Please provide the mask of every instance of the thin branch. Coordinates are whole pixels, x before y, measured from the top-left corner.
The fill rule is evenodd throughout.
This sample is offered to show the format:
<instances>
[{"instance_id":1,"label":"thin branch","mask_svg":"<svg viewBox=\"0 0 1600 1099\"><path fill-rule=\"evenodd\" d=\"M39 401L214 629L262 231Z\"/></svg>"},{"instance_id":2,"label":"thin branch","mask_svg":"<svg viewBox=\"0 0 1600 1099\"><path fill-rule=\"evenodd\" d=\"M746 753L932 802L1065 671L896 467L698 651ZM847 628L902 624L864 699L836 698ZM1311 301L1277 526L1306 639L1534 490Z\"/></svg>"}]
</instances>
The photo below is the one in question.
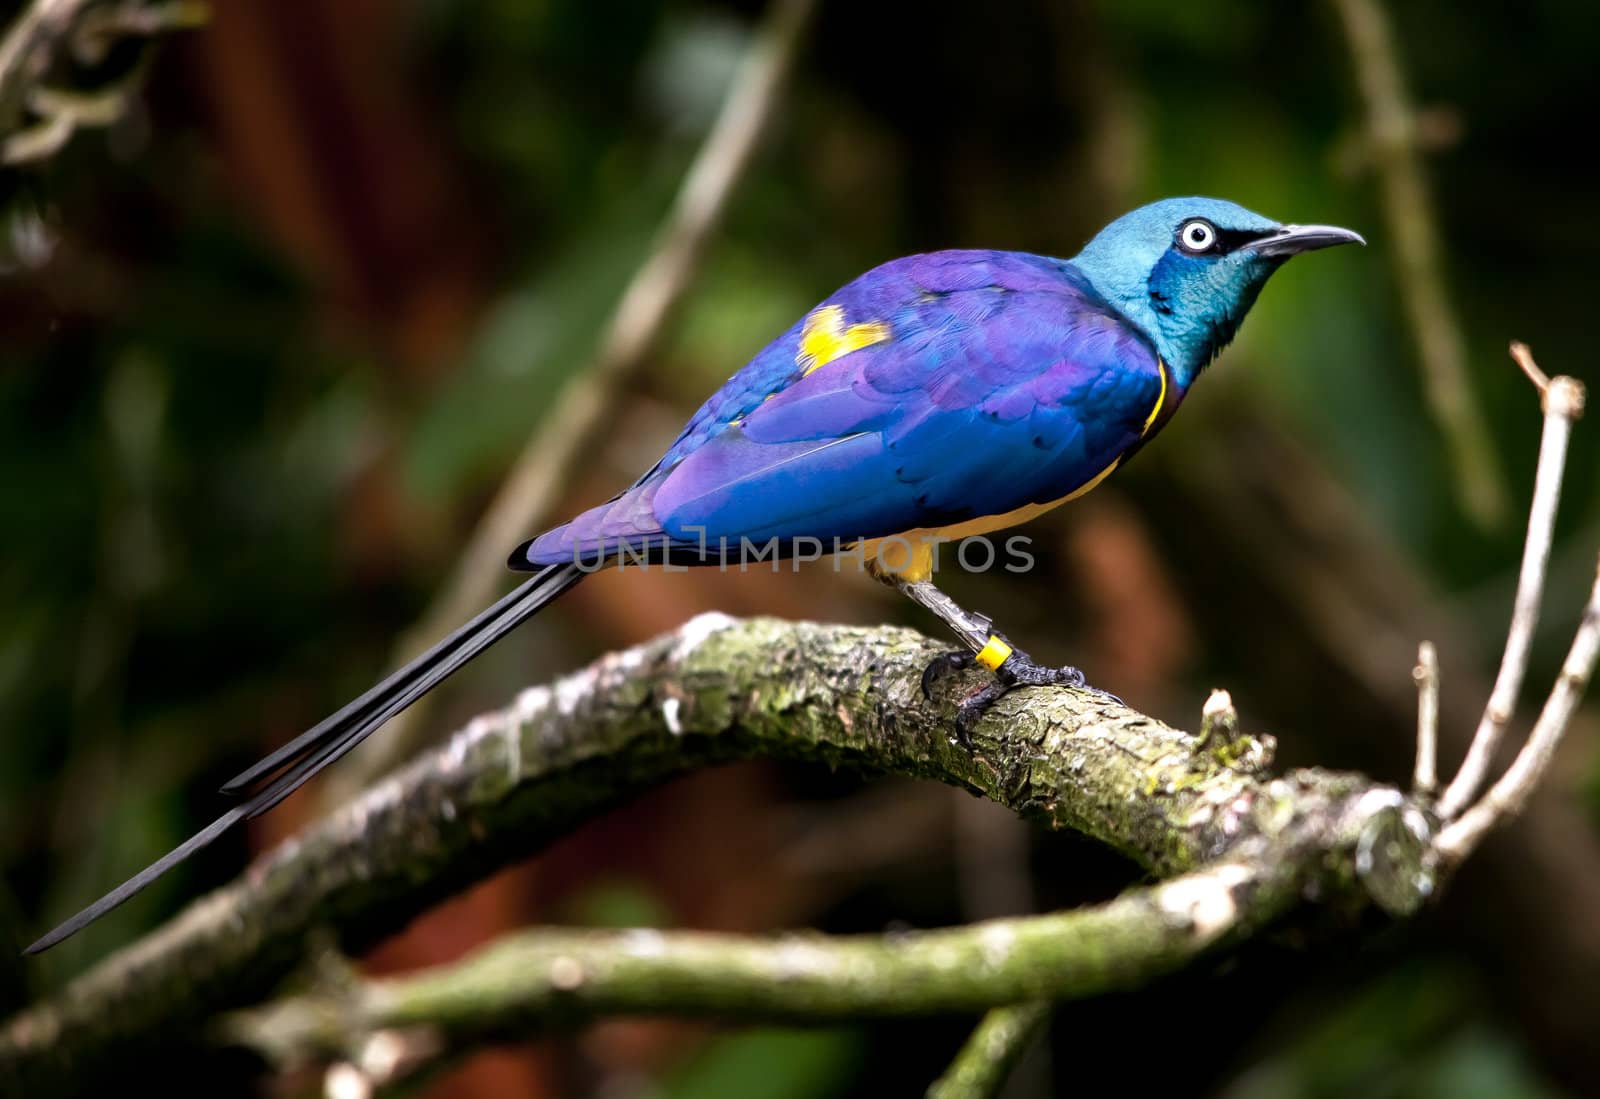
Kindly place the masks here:
<instances>
[{"instance_id":1,"label":"thin branch","mask_svg":"<svg viewBox=\"0 0 1600 1099\"><path fill-rule=\"evenodd\" d=\"M1430 798L1437 789L1437 751L1440 681L1437 650L1432 642L1425 641L1419 644L1417 663L1413 671L1418 693L1417 748L1412 788L1415 794Z\"/></svg>"},{"instance_id":2,"label":"thin branch","mask_svg":"<svg viewBox=\"0 0 1600 1099\"><path fill-rule=\"evenodd\" d=\"M947 1070L927 1091L927 1099L988 1099L999 1094L1015 1065L1048 1024L1052 1011L1050 1002L1035 1002L993 1008L982 1019Z\"/></svg>"},{"instance_id":3,"label":"thin branch","mask_svg":"<svg viewBox=\"0 0 1600 1099\"><path fill-rule=\"evenodd\" d=\"M123 115L133 86L141 76L138 68L115 86L86 93L45 86L44 82L70 61L92 66L102 60L111 43L121 37L144 37L202 25L210 14L205 4L183 0L167 3L111 5L99 0L34 0L13 19L0 43L0 163L16 164L43 159L57 152L79 127L110 125ZM39 120L29 126L23 122L30 113Z\"/></svg>"},{"instance_id":4,"label":"thin branch","mask_svg":"<svg viewBox=\"0 0 1600 1099\"><path fill-rule=\"evenodd\" d=\"M194 29L205 25L210 17L210 5L204 0L126 0L122 3L97 6L86 12L72 39L73 55L84 65L100 64L118 39L126 37L150 37L173 30Z\"/></svg>"},{"instance_id":5,"label":"thin branch","mask_svg":"<svg viewBox=\"0 0 1600 1099\"><path fill-rule=\"evenodd\" d=\"M1243 591L1269 592L1284 610L1277 631L1240 640L1259 656L1269 657L1275 640L1291 630L1308 648L1296 658L1324 662L1347 673L1352 686L1334 704L1341 712L1383 714L1385 719L1325 723L1325 734L1360 743L1377 758L1398 750L1394 774L1409 769L1412 742L1393 738L1393 729L1415 727L1416 688L1406 677L1421 637L1439 639L1442 682L1440 726L1441 780L1447 783L1467 749L1492 685L1503 629L1485 658L1482 632L1430 595L1414 561L1400 554L1363 509L1302 446L1257 409L1232 403L1213 427L1220 445L1164 465L1175 491L1211 532L1196 568L1219 565L1240 574ZM1594 949L1592 929L1600 926L1600 838L1582 798L1535 796L1524 809L1524 825L1504 832L1472 856L1479 903L1457 908L1456 917L1484 934L1509 935L1519 944L1515 967L1501 967L1489 978L1505 1010L1540 1016L1556 1025L1542 1031L1542 1053L1558 1060L1566 1050L1562 1020L1600 1018L1600 952ZM1600 523L1574 531L1582 568L1566 572L1573 616L1588 586ZM1550 586L1561 577L1558 555L1552 557ZM1502 615L1510 614L1510 587L1501 595ZM1537 700L1524 725L1533 724Z\"/></svg>"},{"instance_id":6,"label":"thin branch","mask_svg":"<svg viewBox=\"0 0 1600 1099\"><path fill-rule=\"evenodd\" d=\"M59 45L65 42L80 11L90 0L35 0L13 19L0 45L0 133L10 133L25 105L28 89L47 74L56 59Z\"/></svg>"},{"instance_id":7,"label":"thin branch","mask_svg":"<svg viewBox=\"0 0 1600 1099\"><path fill-rule=\"evenodd\" d=\"M1509 353L1518 366L1535 386L1543 399L1549 388L1550 383L1548 377L1537 364L1528 345L1520 341L1512 341L1509 345Z\"/></svg>"},{"instance_id":8,"label":"thin branch","mask_svg":"<svg viewBox=\"0 0 1600 1099\"><path fill-rule=\"evenodd\" d=\"M1471 852L1489 830L1517 815L1547 769L1592 674L1600 651L1600 567L1581 621L1560 674L1524 748L1505 773L1478 803L1440 831L1433 847L1445 864L1458 863Z\"/></svg>"},{"instance_id":9,"label":"thin branch","mask_svg":"<svg viewBox=\"0 0 1600 1099\"><path fill-rule=\"evenodd\" d=\"M980 1011L1026 999L1081 998L1139 984L1180 966L1227 936L1276 916L1292 899L1273 889L1266 873L1238 864L1223 864L1161 884L1133 890L1107 903L1049 915L993 920L957 927L892 935L827 936L811 933L772 937L688 931L533 929L509 935L457 963L366 984L328 998L313 992L233 1016L225 1025L230 1039L255 1045L257 1034L270 1035L270 1054L278 1062L346 1056L378 1031L431 1032L452 1049L573 1027L601 1017L665 1015L813 1025L851 1019Z\"/></svg>"},{"instance_id":10,"label":"thin branch","mask_svg":"<svg viewBox=\"0 0 1600 1099\"><path fill-rule=\"evenodd\" d=\"M1391 28L1379 0L1332 0L1346 33L1355 69L1356 81L1366 109L1365 142L1379 178L1382 203L1402 295L1418 345L1426 398L1449 448L1456 477L1456 494L1467 512L1481 527L1499 526L1510 511L1509 494L1495 458L1492 437L1468 378L1461 327L1447 296L1441 267L1439 235L1423 167L1417 116L1407 93Z\"/></svg>"},{"instance_id":11,"label":"thin branch","mask_svg":"<svg viewBox=\"0 0 1600 1099\"><path fill-rule=\"evenodd\" d=\"M108 127L120 120L128 108L128 98L134 76L127 81L94 93L77 93L42 87L34 89L28 96L30 109L41 121L8 135L0 146L0 163L14 165L47 159L64 147L78 129L88 127Z\"/></svg>"},{"instance_id":12,"label":"thin branch","mask_svg":"<svg viewBox=\"0 0 1600 1099\"><path fill-rule=\"evenodd\" d=\"M706 615L646 645L609 656L549 687L529 689L504 711L489 714L300 835L264 855L241 877L84 975L59 994L0 1025L0 1094L10 1083L32 1095L71 1091L86 1073L109 1072L157 1042L182 1042L201 1018L254 1002L300 963L317 928L330 930L339 949L356 953L444 898L550 842L626 798L688 770L738 758L798 758L943 781L981 794L1052 827L1073 829L1125 852L1159 877L1175 877L1221 859L1271 871L1251 902L1271 911L1314 888L1322 897L1363 896L1368 877L1355 867L1357 848L1390 851L1406 805L1400 793L1359 776L1310 770L1270 779L1267 752L1247 736L1234 743L1231 765L1184 733L1095 695L1068 690L1023 690L999 702L975 731L978 750L971 754L950 742L951 710L928 705L921 695L920 671L944 646L905 630L851 628ZM1196 891L1191 899L1202 922L1234 919L1219 893ZM1378 870L1402 884L1415 876L1389 859ZM1015 988L981 1006L1031 996Z\"/></svg>"},{"instance_id":13,"label":"thin branch","mask_svg":"<svg viewBox=\"0 0 1600 1099\"><path fill-rule=\"evenodd\" d=\"M1437 810L1443 819L1454 819L1476 794L1514 710L1526 670L1532 639L1537 625L1572 424L1583 414L1584 388L1573 379L1561 377L1541 387L1544 423L1527 533L1507 641L1495 683L1462 767L1442 796ZM1536 384L1542 375L1522 344L1513 345L1513 354Z\"/></svg>"},{"instance_id":14,"label":"thin branch","mask_svg":"<svg viewBox=\"0 0 1600 1099\"><path fill-rule=\"evenodd\" d=\"M593 362L571 380L539 423L458 557L449 581L421 620L400 642L396 662L415 654L479 610L504 575L506 554L551 513L579 463L610 426L617 398L648 363L650 353L692 283L728 205L777 114L816 6L815 0L774 0L764 23L728 93L718 117L692 165L646 261L634 275L612 315ZM392 722L384 738L369 750L349 757L328 787L324 805L334 805L417 749L422 705Z\"/></svg>"},{"instance_id":15,"label":"thin branch","mask_svg":"<svg viewBox=\"0 0 1600 1099\"><path fill-rule=\"evenodd\" d=\"M1540 600L1571 428L1584 412L1586 393L1582 384L1567 376L1548 377L1538 366L1526 344L1512 342L1511 355L1540 394L1545 420L1528 534L1511 630L1501 672L1463 769L1440 804L1440 816L1446 823L1432 844L1434 859L1446 869L1465 858L1491 829L1518 815L1550 764L1600 656L1600 562L1581 621L1560 674L1525 745L1505 773L1474 806L1462 813L1463 804L1475 792L1495 743L1509 719L1525 667Z\"/></svg>"}]
</instances>

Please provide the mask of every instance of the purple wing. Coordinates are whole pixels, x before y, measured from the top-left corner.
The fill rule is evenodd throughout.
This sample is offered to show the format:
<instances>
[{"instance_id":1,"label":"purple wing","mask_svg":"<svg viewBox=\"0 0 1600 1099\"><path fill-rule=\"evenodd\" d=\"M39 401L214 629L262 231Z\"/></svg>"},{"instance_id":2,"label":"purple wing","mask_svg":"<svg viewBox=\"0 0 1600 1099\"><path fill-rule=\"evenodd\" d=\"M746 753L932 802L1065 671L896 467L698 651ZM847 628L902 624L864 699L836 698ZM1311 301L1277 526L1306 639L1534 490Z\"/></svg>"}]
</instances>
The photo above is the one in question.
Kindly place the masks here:
<instances>
[{"instance_id":1,"label":"purple wing","mask_svg":"<svg viewBox=\"0 0 1600 1099\"><path fill-rule=\"evenodd\" d=\"M522 547L512 564L538 564L608 555L621 546L668 543L691 551L727 541L807 538L853 540L951 524L1057 500L1080 488L1139 445L1164 389L1160 367L1150 343L1099 298L1069 263L1025 254L963 251L909 257L877 268L840 290L756 357L702 407L658 465L630 490Z\"/></svg>"}]
</instances>

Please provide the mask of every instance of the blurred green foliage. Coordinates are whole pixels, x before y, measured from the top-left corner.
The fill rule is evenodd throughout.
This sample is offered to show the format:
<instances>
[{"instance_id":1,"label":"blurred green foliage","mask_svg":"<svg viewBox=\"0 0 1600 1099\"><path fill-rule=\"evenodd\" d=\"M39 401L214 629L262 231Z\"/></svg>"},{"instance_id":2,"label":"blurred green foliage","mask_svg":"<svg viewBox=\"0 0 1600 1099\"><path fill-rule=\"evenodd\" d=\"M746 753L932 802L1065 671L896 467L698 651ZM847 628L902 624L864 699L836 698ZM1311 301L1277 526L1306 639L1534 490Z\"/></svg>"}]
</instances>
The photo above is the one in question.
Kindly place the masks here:
<instances>
[{"instance_id":1,"label":"blurred green foliage","mask_svg":"<svg viewBox=\"0 0 1600 1099\"><path fill-rule=\"evenodd\" d=\"M839 1094L863 1052L859 1037L847 1031L800 1031L754 1030L714 1039L691 1062L677 1070L662 1090L663 1099L806 1099Z\"/></svg>"},{"instance_id":2,"label":"blurred green foliage","mask_svg":"<svg viewBox=\"0 0 1600 1099\"><path fill-rule=\"evenodd\" d=\"M1475 1018L1481 994L1460 967L1434 960L1401 964L1331 1009L1310 1007L1323 1017L1287 1037L1287 1041L1220 1093L1226 1099L1318 1099L1358 1095L1379 1099L1545 1099L1560 1094L1539 1082L1523 1055L1500 1031Z\"/></svg>"}]
</instances>

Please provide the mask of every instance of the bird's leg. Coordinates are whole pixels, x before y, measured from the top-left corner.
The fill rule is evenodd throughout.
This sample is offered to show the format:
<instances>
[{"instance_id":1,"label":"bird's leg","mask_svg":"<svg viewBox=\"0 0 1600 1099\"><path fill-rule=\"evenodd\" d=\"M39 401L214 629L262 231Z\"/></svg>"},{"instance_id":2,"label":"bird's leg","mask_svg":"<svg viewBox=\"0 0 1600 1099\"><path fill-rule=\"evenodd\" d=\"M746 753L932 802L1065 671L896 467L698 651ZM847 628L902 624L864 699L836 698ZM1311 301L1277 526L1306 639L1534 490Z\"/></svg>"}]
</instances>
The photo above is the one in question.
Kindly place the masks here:
<instances>
[{"instance_id":1,"label":"bird's leg","mask_svg":"<svg viewBox=\"0 0 1600 1099\"><path fill-rule=\"evenodd\" d=\"M958 707L955 725L956 741L971 751L970 732L990 705L1018 686L1062 686L1085 689L1120 703L1117 697L1087 686L1082 671L1072 666L1053 668L1038 664L1024 652L1014 647L994 628L991 618L965 610L927 579L907 580L890 572L873 569L874 575L937 615L966 645L966 649L942 654L929 663L923 671L921 683L925 697L932 698L932 686L942 675L978 664L993 672L995 680L963 700Z\"/></svg>"}]
</instances>

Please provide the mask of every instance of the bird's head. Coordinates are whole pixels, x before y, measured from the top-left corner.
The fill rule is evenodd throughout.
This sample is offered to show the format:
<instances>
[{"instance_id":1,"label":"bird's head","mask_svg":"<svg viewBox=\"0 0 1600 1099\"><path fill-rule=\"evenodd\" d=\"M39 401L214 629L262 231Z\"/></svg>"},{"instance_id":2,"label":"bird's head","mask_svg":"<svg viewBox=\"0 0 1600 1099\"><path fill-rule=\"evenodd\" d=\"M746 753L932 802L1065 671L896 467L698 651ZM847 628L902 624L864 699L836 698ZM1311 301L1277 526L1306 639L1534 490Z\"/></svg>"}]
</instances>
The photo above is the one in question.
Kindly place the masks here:
<instances>
[{"instance_id":1,"label":"bird's head","mask_svg":"<svg viewBox=\"0 0 1600 1099\"><path fill-rule=\"evenodd\" d=\"M1289 258L1302 252L1349 242L1365 243L1362 237L1350 230L1324 225L1284 225L1228 201L1198 197L1166 199L1137 209L1108 224L1073 260L1101 295L1144 330L1173 371L1179 384L1185 385L1228 344L1267 279Z\"/></svg>"}]
</instances>

